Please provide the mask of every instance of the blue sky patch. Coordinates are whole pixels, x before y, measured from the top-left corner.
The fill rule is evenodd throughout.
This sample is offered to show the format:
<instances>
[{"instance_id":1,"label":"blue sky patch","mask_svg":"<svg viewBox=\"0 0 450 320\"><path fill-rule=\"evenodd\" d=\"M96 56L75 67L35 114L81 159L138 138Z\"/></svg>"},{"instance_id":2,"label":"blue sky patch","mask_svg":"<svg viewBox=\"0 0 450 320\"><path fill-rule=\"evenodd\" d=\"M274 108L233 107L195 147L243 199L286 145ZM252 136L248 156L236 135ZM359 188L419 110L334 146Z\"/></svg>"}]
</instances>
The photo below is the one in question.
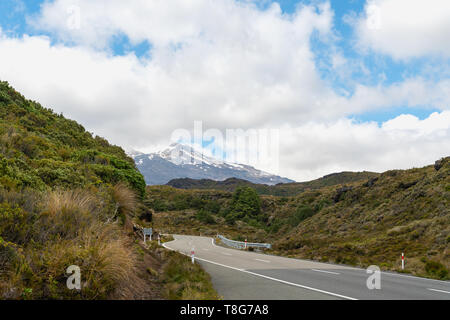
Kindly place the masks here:
<instances>
[{"instance_id":1,"label":"blue sky patch","mask_svg":"<svg viewBox=\"0 0 450 320\"><path fill-rule=\"evenodd\" d=\"M440 112L440 110L432 108L432 109L421 108L401 107L394 107L372 111L357 115L349 116L353 119L358 122L376 122L380 125L384 122L397 117L403 114L409 114L415 116L421 120L428 118L432 113L436 112Z\"/></svg>"}]
</instances>

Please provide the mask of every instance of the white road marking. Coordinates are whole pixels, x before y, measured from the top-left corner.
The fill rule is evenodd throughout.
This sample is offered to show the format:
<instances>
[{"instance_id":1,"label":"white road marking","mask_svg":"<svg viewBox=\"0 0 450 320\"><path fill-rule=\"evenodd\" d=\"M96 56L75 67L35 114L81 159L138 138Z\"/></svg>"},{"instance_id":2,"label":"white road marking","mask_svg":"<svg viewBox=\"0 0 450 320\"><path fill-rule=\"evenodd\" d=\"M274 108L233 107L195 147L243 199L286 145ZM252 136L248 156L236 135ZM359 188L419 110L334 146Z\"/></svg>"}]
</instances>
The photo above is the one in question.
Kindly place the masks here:
<instances>
[{"instance_id":1,"label":"white road marking","mask_svg":"<svg viewBox=\"0 0 450 320\"><path fill-rule=\"evenodd\" d=\"M417 280L423 280L437 282L448 284L448 281L443 280L439 280L435 279L425 278L409 275L401 274L390 272L382 272L382 275L395 276L402 277L413 278ZM363 271L365 270L359 269Z\"/></svg>"},{"instance_id":2,"label":"white road marking","mask_svg":"<svg viewBox=\"0 0 450 320\"><path fill-rule=\"evenodd\" d=\"M311 269L312 271L326 273L332 274L339 275L340 273L328 271L316 269Z\"/></svg>"},{"instance_id":3,"label":"white road marking","mask_svg":"<svg viewBox=\"0 0 450 320\"><path fill-rule=\"evenodd\" d=\"M222 252L223 255L232 256L232 254Z\"/></svg>"},{"instance_id":4,"label":"white road marking","mask_svg":"<svg viewBox=\"0 0 450 320\"><path fill-rule=\"evenodd\" d=\"M254 259L254 260L263 262L268 263L270 263L270 261L261 259Z\"/></svg>"},{"instance_id":5,"label":"white road marking","mask_svg":"<svg viewBox=\"0 0 450 320\"><path fill-rule=\"evenodd\" d=\"M427 281L438 282L448 284L448 281L435 279L425 278L409 275L401 274L390 272L382 271L381 273L382 275L391 276L403 277L416 279L417 280L422 280ZM360 271L366 273L366 270L359 268L346 266L342 266L342 268L344 268L347 270L351 270ZM275 256L276 257L284 259L297 260L304 261L308 261L308 260L292 258L288 258L283 256ZM212 244L214 247L223 248L215 244L214 238L212 238ZM321 264L327 265L336 266L335 264L323 263Z\"/></svg>"},{"instance_id":6,"label":"white road marking","mask_svg":"<svg viewBox=\"0 0 450 320\"><path fill-rule=\"evenodd\" d=\"M221 264L216 262L210 261L205 259L197 258L197 260L205 261L206 262L249 274L279 282L298 287L334 296L339 297L350 300L358 300L358 299L326 291L293 283L259 274L249 271ZM448 281L418 277L410 275L399 274L390 272L383 271L381 275L403 277L416 279L417 280L423 280L443 283L448 284ZM438 292L450 294L450 291L439 290L437 289L427 288L428 290ZM360 271L365 272L365 270L358 268L345 266L346 269L351 269ZM171 248L166 245L166 243L161 244L168 250L180 252L179 251ZM214 237L211 240L212 245L215 247L223 249L224 248L215 244ZM173 243L180 239L175 238L174 240L167 243ZM181 252L183 255L189 256L188 254ZM288 258L281 256L275 256L282 258ZM318 271L317 269L313 271Z\"/></svg>"},{"instance_id":7,"label":"white road marking","mask_svg":"<svg viewBox=\"0 0 450 320\"><path fill-rule=\"evenodd\" d=\"M448 291L441 290L429 288L427 289L429 290L438 292L450 294L450 292Z\"/></svg>"},{"instance_id":8,"label":"white road marking","mask_svg":"<svg viewBox=\"0 0 450 320\"><path fill-rule=\"evenodd\" d=\"M256 276L289 285L297 287L326 294L350 300L358 300L358 299L330 292L302 285L286 281L270 277L256 273L242 269L237 268L229 266L215 262L200 258L195 258L198 260L217 265L227 268L231 269ZM168 249L173 251L174 249L168 247L164 242L163 246Z\"/></svg>"}]
</instances>

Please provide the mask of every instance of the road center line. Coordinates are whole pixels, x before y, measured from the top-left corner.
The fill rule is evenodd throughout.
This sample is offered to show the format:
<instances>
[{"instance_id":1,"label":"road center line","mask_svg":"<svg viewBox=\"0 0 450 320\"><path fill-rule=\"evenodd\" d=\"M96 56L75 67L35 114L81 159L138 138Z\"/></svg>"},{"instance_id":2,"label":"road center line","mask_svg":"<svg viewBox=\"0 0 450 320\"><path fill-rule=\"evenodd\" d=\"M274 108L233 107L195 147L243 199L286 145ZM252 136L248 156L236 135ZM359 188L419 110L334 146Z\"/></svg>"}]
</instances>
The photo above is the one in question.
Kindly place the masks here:
<instances>
[{"instance_id":1,"label":"road center line","mask_svg":"<svg viewBox=\"0 0 450 320\"><path fill-rule=\"evenodd\" d=\"M448 291L441 290L429 288L427 289L429 290L438 292L450 294L450 292Z\"/></svg>"},{"instance_id":2,"label":"road center line","mask_svg":"<svg viewBox=\"0 0 450 320\"><path fill-rule=\"evenodd\" d=\"M315 269L311 269L312 271L326 273L332 274L339 275L340 273L328 271Z\"/></svg>"},{"instance_id":3,"label":"road center line","mask_svg":"<svg viewBox=\"0 0 450 320\"><path fill-rule=\"evenodd\" d=\"M254 260L263 262L268 263L270 263L270 261L261 259L254 259Z\"/></svg>"}]
</instances>

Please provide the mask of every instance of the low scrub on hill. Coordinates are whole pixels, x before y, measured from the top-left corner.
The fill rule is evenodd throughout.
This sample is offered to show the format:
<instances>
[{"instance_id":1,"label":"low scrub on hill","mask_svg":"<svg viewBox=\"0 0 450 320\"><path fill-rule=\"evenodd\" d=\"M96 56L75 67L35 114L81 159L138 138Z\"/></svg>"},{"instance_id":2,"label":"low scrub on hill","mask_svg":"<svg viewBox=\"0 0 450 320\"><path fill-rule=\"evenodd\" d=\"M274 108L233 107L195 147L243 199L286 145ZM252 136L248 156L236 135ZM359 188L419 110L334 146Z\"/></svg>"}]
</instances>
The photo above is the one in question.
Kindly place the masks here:
<instances>
[{"instance_id":1,"label":"low scrub on hill","mask_svg":"<svg viewBox=\"0 0 450 320\"><path fill-rule=\"evenodd\" d=\"M241 204L236 207L235 202L239 198L241 187L232 192L215 190L184 190L163 186L148 187L146 201L156 209L155 220L173 229L193 234L212 234L220 233L235 239L247 238L251 241L273 243L272 253L321 261L355 265L363 267L373 264L379 265L382 269L399 271L401 252L407 255L406 272L434 278L447 279L450 268L450 158L444 158L432 166L407 170L392 170L378 175L370 176L365 180L304 190L295 196L278 196L260 195L258 200L254 199L256 192L248 192L252 199L243 203L253 204L254 211L246 209L234 214L236 208L246 208ZM174 199L187 199L181 207L174 205ZM215 207L214 212L206 207Z\"/></svg>"},{"instance_id":2,"label":"low scrub on hill","mask_svg":"<svg viewBox=\"0 0 450 320\"><path fill-rule=\"evenodd\" d=\"M152 210L142 202L145 191L145 181L133 162L120 147L110 145L105 139L93 136L80 125L59 115L35 102L27 100L5 82L0 82L0 299L166 299L164 285L172 283L172 279L165 279L164 263L155 248L147 249L138 240L141 236L134 226L136 222L147 227L151 226ZM209 280L198 266L188 271L193 273L181 297L203 297L205 293L212 297L213 290ZM78 266L81 273L81 290L72 290L67 287L69 266ZM181 259L178 254L174 254L172 260ZM181 265L179 270L185 270L187 265Z\"/></svg>"},{"instance_id":3,"label":"low scrub on hill","mask_svg":"<svg viewBox=\"0 0 450 320\"><path fill-rule=\"evenodd\" d=\"M328 201L332 201L332 205L327 205L310 218L301 223L297 227L275 242L274 249L280 253L323 261L328 261L363 266L377 264L386 269L399 271L401 264L401 253L404 252L407 258L406 271L419 275L447 280L450 267L450 193L446 187L450 181L450 158L444 158L438 167L431 166L407 170L394 170L383 173L380 177L355 186L338 188L332 197L328 196Z\"/></svg>"},{"instance_id":4,"label":"low scrub on hill","mask_svg":"<svg viewBox=\"0 0 450 320\"><path fill-rule=\"evenodd\" d=\"M54 187L75 188L93 185L112 184L124 181L143 197L145 190L145 182L142 176L136 169L133 160L127 157L120 147L110 145L106 140L98 136L94 137L75 121L69 120L60 115L55 114L52 110L43 107L38 103L26 99L5 82L0 82L0 184L9 189L31 188L39 190L46 190L49 186Z\"/></svg>"},{"instance_id":5,"label":"low scrub on hill","mask_svg":"<svg viewBox=\"0 0 450 320\"><path fill-rule=\"evenodd\" d=\"M246 237L253 240L264 239L265 232L261 229L264 225L253 218L265 220L265 218L258 218L258 214L265 217L261 210L260 198L251 189L241 194L241 192L233 194L228 192L211 190L185 190L177 189L167 186L148 186L144 203L155 211L153 218L153 225L166 233L174 233L212 236L221 233L225 233L230 237L236 240L242 240Z\"/></svg>"}]
</instances>

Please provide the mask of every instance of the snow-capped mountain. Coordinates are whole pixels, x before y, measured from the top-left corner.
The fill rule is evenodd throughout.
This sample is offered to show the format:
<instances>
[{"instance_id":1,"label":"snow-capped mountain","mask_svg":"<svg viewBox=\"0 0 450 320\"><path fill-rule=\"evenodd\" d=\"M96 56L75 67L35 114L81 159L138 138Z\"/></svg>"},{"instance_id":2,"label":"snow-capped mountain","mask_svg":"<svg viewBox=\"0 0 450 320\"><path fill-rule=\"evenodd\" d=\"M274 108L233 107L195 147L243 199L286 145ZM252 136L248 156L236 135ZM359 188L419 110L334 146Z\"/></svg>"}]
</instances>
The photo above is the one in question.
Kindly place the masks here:
<instances>
[{"instance_id":1,"label":"snow-capped mountain","mask_svg":"<svg viewBox=\"0 0 450 320\"><path fill-rule=\"evenodd\" d=\"M208 157L188 146L179 144L172 144L166 149L160 152L148 154L144 154L137 152L130 154L136 162L137 167L143 175L148 185L162 185L167 184L170 180L180 178L203 179L209 179L218 181L222 181L232 177L247 180L254 183L273 185L280 183L289 183L294 181L259 170L251 166L220 161L211 157Z\"/></svg>"}]
</instances>

